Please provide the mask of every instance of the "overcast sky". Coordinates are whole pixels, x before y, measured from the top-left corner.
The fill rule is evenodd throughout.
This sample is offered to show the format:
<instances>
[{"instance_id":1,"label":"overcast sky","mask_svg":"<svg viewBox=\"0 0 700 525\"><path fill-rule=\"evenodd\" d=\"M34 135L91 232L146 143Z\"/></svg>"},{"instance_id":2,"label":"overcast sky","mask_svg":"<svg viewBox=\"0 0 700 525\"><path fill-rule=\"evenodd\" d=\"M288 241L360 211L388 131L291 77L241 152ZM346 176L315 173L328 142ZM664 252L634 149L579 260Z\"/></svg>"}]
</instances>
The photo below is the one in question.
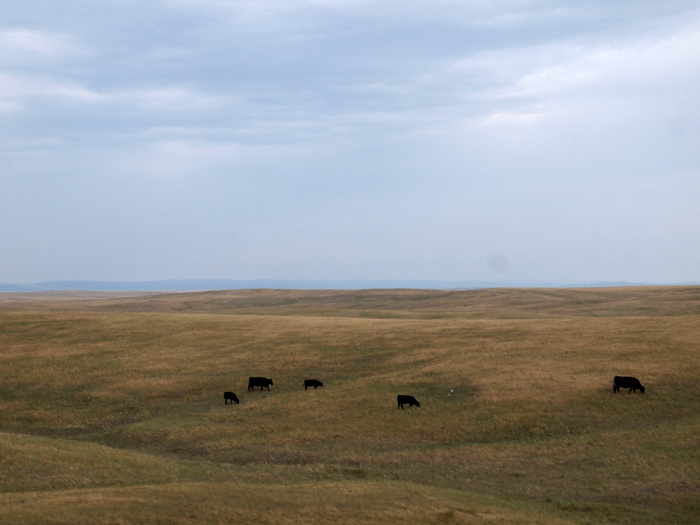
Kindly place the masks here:
<instances>
[{"instance_id":1,"label":"overcast sky","mask_svg":"<svg viewBox=\"0 0 700 525\"><path fill-rule=\"evenodd\" d=\"M576 282L617 281L675 283L700 280L700 6L696 0L400 0L117 0L3 0L0 12L0 283L58 280L255 279L408 279Z\"/></svg>"}]
</instances>

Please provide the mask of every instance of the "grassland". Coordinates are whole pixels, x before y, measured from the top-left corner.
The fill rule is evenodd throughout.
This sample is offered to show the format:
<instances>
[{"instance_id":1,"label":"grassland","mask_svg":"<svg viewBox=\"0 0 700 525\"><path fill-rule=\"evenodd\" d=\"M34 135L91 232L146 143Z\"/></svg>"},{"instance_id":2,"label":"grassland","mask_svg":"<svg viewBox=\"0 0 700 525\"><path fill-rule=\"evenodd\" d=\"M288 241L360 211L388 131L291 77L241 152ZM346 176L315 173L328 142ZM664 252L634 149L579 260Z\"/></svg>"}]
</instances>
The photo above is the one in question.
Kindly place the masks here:
<instances>
[{"instance_id":1,"label":"grassland","mask_svg":"<svg viewBox=\"0 0 700 525\"><path fill-rule=\"evenodd\" d=\"M380 523L695 524L700 516L700 287L643 287L611 289L293 291L247 290L174 294L0 294L0 523ZM612 394L614 374L639 376L647 394ZM246 392L247 378L255 374L274 378L271 392ZM398 411L394 400L399 393L416 395L423 407ZM305 378L320 378L325 388L303 391ZM223 390L237 392L240 405L224 405Z\"/></svg>"}]
</instances>

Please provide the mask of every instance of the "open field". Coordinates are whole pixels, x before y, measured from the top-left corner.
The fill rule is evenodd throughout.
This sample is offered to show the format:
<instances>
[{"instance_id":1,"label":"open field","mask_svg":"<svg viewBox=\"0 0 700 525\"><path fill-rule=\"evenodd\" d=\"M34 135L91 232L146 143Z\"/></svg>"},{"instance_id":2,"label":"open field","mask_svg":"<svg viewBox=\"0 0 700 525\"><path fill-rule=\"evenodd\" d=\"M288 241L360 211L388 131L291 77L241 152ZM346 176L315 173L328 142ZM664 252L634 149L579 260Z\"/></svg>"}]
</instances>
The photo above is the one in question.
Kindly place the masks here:
<instances>
[{"instance_id":1,"label":"open field","mask_svg":"<svg viewBox=\"0 0 700 525\"><path fill-rule=\"evenodd\" d=\"M253 290L168 294L0 294L0 523L369 523L696 524L700 507L700 287L645 287L610 289L296 291ZM646 387L646 394L612 394L613 375L636 375ZM246 392L248 376L272 377L271 392ZM396 409L396 394L417 396L422 408ZM325 388L303 391L305 378L323 379ZM224 405L223 390L236 391L240 405Z\"/></svg>"}]
</instances>

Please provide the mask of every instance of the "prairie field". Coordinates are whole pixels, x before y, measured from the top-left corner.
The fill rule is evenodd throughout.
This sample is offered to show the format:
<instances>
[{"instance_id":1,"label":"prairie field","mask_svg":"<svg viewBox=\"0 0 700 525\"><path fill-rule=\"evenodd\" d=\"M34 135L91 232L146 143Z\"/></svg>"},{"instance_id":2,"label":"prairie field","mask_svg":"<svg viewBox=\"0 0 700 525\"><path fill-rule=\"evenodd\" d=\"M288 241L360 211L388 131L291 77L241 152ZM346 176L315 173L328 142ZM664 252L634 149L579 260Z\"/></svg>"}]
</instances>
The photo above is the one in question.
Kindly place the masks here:
<instances>
[{"instance_id":1,"label":"prairie field","mask_svg":"<svg viewBox=\"0 0 700 525\"><path fill-rule=\"evenodd\" d=\"M74 524L386 523L549 524L697 524L700 509L700 286L577 289L403 290L240 290L190 293L0 293L0 524ZM637 376L647 393L612 393L613 375ZM271 390L247 392L248 376L272 377ZM415 395L422 407L397 409L396 394ZM224 405L223 391L235 391L241 404ZM303 390L304 379L322 379L324 388Z\"/></svg>"}]
</instances>

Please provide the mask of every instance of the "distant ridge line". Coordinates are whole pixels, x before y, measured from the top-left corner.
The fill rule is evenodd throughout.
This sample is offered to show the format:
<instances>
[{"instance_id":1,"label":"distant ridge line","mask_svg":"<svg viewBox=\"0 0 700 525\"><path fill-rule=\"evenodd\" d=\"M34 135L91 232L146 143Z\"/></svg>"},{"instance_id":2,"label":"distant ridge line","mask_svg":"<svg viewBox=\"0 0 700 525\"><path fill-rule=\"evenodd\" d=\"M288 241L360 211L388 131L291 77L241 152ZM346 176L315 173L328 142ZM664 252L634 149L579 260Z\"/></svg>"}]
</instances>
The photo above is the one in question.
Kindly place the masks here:
<instances>
[{"instance_id":1,"label":"distant ridge line","mask_svg":"<svg viewBox=\"0 0 700 525\"><path fill-rule=\"evenodd\" d=\"M123 281L49 281L30 284L22 284L0 283L0 292L92 291L207 291L233 289L288 289L292 290L315 289L334 289L347 290L370 289L394 289L398 288L450 290L496 288L568 288L601 287L656 286L694 286L700 283L677 283L671 284L616 282L574 283L514 282L465 280L461 281L417 280L283 280L267 279L245 280L205 279L185 280Z\"/></svg>"}]
</instances>

